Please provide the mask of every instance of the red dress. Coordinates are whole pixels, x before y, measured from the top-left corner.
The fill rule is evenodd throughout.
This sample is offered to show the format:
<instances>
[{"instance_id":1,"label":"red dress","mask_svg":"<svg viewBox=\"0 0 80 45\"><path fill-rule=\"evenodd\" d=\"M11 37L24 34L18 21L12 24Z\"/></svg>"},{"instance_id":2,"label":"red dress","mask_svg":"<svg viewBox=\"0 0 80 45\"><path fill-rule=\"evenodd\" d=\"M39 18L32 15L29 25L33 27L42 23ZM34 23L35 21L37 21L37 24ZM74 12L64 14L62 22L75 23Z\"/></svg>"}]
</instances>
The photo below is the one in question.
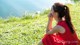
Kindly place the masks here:
<instances>
[{"instance_id":1,"label":"red dress","mask_svg":"<svg viewBox=\"0 0 80 45\"><path fill-rule=\"evenodd\" d=\"M71 33L69 28L66 22L65 21L61 21L56 24L59 25L65 28L65 33L61 34L61 33L56 34L55 32L55 34L51 34L49 35L45 34L42 39L42 41L43 45L77 45L79 43L79 39L77 37L76 33L73 34Z\"/></svg>"}]
</instances>

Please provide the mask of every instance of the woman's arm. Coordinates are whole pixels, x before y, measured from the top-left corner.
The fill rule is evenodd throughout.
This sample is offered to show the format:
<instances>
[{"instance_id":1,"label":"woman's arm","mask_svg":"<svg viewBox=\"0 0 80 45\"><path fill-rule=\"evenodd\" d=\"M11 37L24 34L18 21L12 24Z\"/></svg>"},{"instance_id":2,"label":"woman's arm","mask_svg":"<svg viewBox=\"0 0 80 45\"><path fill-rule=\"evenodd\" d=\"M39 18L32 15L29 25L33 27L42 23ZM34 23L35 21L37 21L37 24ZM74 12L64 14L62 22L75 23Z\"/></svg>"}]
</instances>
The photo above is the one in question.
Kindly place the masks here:
<instances>
[{"instance_id":1,"label":"woman's arm","mask_svg":"<svg viewBox=\"0 0 80 45\"><path fill-rule=\"evenodd\" d=\"M46 34L51 34L60 32L58 33L65 33L65 29L61 26L60 25L56 25L56 26L47 32Z\"/></svg>"},{"instance_id":2,"label":"woman's arm","mask_svg":"<svg viewBox=\"0 0 80 45\"><path fill-rule=\"evenodd\" d=\"M49 19L48 20L47 28L46 29L46 33L52 29L52 25L53 17L51 14L51 12L48 16Z\"/></svg>"},{"instance_id":3,"label":"woman's arm","mask_svg":"<svg viewBox=\"0 0 80 45\"><path fill-rule=\"evenodd\" d=\"M49 20L47 25L46 32L46 33L52 29L52 21Z\"/></svg>"}]
</instances>

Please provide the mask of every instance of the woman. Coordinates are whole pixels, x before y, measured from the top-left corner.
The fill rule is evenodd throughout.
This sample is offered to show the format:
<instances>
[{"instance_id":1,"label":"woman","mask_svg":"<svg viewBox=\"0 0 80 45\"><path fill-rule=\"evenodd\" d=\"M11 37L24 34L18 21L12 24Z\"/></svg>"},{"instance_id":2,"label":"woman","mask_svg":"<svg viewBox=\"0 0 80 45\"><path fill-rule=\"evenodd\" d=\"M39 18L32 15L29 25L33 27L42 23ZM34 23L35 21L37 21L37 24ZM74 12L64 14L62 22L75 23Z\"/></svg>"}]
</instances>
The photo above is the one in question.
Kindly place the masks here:
<instances>
[{"instance_id":1,"label":"woman","mask_svg":"<svg viewBox=\"0 0 80 45\"><path fill-rule=\"evenodd\" d=\"M80 42L78 38L74 28L72 24L70 14L69 15L70 11L69 13L69 8L65 5L58 3L56 3L52 6L51 11L49 15L49 19L46 31L46 33L42 39L39 43L38 45L80 45L79 42ZM57 25L53 28L52 29L52 24L53 18L57 21Z\"/></svg>"}]
</instances>

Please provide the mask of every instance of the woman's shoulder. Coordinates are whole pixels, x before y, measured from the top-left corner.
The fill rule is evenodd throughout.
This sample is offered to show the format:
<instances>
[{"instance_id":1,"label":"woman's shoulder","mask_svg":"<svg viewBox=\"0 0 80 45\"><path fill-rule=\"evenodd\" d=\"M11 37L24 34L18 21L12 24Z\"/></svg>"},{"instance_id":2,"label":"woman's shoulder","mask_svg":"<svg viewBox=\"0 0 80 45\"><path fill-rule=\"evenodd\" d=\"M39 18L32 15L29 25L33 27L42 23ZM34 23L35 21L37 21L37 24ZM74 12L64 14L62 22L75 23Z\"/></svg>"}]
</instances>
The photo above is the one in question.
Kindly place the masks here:
<instances>
[{"instance_id":1,"label":"woman's shoulder","mask_svg":"<svg viewBox=\"0 0 80 45\"><path fill-rule=\"evenodd\" d=\"M60 25L56 25L55 27L59 30L59 33L65 33L65 28Z\"/></svg>"}]
</instances>

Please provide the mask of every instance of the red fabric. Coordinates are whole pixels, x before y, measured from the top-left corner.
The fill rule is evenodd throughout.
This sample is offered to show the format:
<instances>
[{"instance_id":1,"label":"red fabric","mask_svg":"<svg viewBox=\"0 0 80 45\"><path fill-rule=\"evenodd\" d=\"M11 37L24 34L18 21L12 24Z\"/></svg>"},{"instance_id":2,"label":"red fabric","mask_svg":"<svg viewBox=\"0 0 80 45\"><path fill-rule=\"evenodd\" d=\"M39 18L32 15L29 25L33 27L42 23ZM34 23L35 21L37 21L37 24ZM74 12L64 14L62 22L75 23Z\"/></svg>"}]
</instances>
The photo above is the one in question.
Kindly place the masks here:
<instances>
[{"instance_id":1,"label":"red fabric","mask_svg":"<svg viewBox=\"0 0 80 45\"><path fill-rule=\"evenodd\" d=\"M65 28L65 33L63 34L60 33L56 34L57 33L49 35L45 34L42 39L43 45L77 45L79 41L79 39L77 37L76 33L73 34L71 33L69 28L66 22L65 21L61 21L56 24L59 25Z\"/></svg>"},{"instance_id":2,"label":"red fabric","mask_svg":"<svg viewBox=\"0 0 80 45\"><path fill-rule=\"evenodd\" d=\"M78 45L80 45L80 40L78 38L78 43L79 41Z\"/></svg>"}]
</instances>

